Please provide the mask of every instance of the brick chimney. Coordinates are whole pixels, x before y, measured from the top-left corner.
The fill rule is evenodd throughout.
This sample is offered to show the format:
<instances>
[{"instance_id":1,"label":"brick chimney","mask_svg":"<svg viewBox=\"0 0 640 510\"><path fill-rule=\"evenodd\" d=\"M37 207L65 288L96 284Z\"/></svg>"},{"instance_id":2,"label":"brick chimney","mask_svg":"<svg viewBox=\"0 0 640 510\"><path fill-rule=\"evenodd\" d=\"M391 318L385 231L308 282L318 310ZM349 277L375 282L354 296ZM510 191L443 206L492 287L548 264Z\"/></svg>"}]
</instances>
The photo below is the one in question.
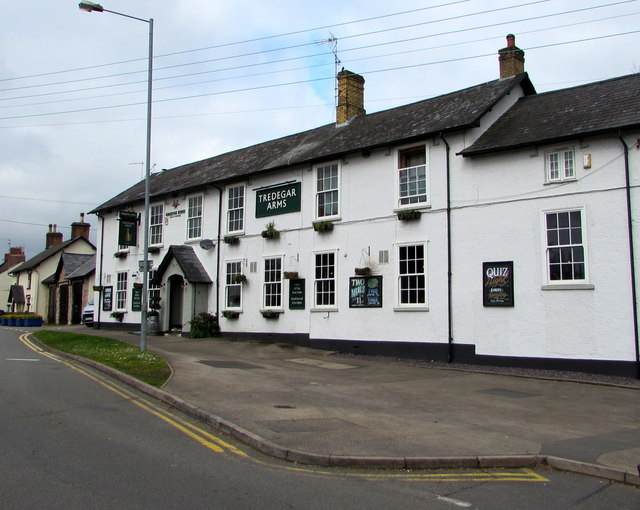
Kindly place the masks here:
<instances>
[{"instance_id":1,"label":"brick chimney","mask_svg":"<svg viewBox=\"0 0 640 510\"><path fill-rule=\"evenodd\" d=\"M336 111L336 124L341 125L347 123L354 117L367 114L364 108L364 77L343 69L337 74L338 84L338 103Z\"/></svg>"},{"instance_id":2,"label":"brick chimney","mask_svg":"<svg viewBox=\"0 0 640 510\"><path fill-rule=\"evenodd\" d=\"M24 251L22 247L10 247L9 253L4 254L4 264L7 264L8 267L12 267L17 264L25 261L26 257Z\"/></svg>"},{"instance_id":3,"label":"brick chimney","mask_svg":"<svg viewBox=\"0 0 640 510\"><path fill-rule=\"evenodd\" d=\"M518 75L524 72L524 51L515 46L515 36L511 34L506 35L507 42L507 46L499 50L500 79L503 79Z\"/></svg>"},{"instance_id":4,"label":"brick chimney","mask_svg":"<svg viewBox=\"0 0 640 510\"><path fill-rule=\"evenodd\" d=\"M46 245L45 249L47 249L54 245L61 244L63 241L63 235L61 232L57 232L57 224L49 224L49 231L46 235Z\"/></svg>"},{"instance_id":5,"label":"brick chimney","mask_svg":"<svg viewBox=\"0 0 640 510\"><path fill-rule=\"evenodd\" d=\"M80 222L75 222L71 224L71 238L74 239L78 237L83 237L87 240L89 240L90 224L84 221L84 213L80 213Z\"/></svg>"}]
</instances>

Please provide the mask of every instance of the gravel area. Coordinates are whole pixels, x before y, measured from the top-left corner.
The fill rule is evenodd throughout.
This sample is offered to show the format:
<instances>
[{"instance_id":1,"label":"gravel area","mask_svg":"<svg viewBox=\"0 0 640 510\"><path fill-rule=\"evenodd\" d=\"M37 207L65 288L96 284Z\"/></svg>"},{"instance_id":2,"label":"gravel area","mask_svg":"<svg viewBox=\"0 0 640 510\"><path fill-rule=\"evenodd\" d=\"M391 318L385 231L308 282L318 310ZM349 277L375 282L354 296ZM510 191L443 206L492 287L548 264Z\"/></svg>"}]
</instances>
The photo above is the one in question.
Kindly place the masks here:
<instances>
[{"instance_id":1,"label":"gravel area","mask_svg":"<svg viewBox=\"0 0 640 510\"><path fill-rule=\"evenodd\" d=\"M344 353L332 353L333 356L344 359L352 359L371 360L386 363L394 363L418 367L467 371L481 373L487 373L520 377L524 377L595 384L600 384L640 389L640 379L587 373L582 372L519 368L496 366L473 365L454 363L437 362L381 356L373 356Z\"/></svg>"}]
</instances>

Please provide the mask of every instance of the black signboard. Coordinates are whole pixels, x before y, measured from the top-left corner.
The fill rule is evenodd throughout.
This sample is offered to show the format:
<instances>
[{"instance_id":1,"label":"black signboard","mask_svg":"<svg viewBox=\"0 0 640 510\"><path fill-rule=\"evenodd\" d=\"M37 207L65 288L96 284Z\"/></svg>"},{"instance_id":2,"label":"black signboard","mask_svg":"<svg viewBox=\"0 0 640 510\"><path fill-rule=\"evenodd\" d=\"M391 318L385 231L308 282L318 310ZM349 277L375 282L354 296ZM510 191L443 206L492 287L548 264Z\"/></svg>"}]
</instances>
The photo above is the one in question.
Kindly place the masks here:
<instances>
[{"instance_id":1,"label":"black signboard","mask_svg":"<svg viewBox=\"0 0 640 510\"><path fill-rule=\"evenodd\" d=\"M292 212L296 212L301 210L301 182L294 182L268 188L256 190L256 218L264 217Z\"/></svg>"},{"instance_id":2,"label":"black signboard","mask_svg":"<svg viewBox=\"0 0 640 510\"><path fill-rule=\"evenodd\" d=\"M382 276L369 276L365 277L351 277L349 281L349 308L378 308L382 307Z\"/></svg>"},{"instance_id":3,"label":"black signboard","mask_svg":"<svg viewBox=\"0 0 640 510\"><path fill-rule=\"evenodd\" d=\"M483 305L486 307L514 307L514 286L513 261L507 261L505 262L487 262L483 263Z\"/></svg>"},{"instance_id":4,"label":"black signboard","mask_svg":"<svg viewBox=\"0 0 640 510\"><path fill-rule=\"evenodd\" d=\"M104 287L102 295L102 311L111 311L113 308L113 286L108 286Z\"/></svg>"},{"instance_id":5,"label":"black signboard","mask_svg":"<svg viewBox=\"0 0 640 510\"><path fill-rule=\"evenodd\" d=\"M289 285L289 309L294 310L305 310L305 279L291 279Z\"/></svg>"},{"instance_id":6,"label":"black signboard","mask_svg":"<svg viewBox=\"0 0 640 510\"><path fill-rule=\"evenodd\" d=\"M137 245L137 235L138 215L136 212L126 211L120 211L118 221L119 219L118 243L119 245L128 246L133 246Z\"/></svg>"},{"instance_id":7,"label":"black signboard","mask_svg":"<svg viewBox=\"0 0 640 510\"><path fill-rule=\"evenodd\" d=\"M132 296L131 311L142 311L142 287L134 286L132 290Z\"/></svg>"}]
</instances>

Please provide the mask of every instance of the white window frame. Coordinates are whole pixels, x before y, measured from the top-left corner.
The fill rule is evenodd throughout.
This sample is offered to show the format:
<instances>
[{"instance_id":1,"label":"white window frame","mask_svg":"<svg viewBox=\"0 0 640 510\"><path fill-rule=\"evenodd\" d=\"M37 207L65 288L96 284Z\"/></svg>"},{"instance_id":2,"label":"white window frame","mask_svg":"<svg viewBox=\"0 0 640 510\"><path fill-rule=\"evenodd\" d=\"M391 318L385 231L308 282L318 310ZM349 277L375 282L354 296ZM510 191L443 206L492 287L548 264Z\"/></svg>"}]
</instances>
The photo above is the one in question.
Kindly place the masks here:
<instances>
[{"instance_id":1,"label":"white window frame","mask_svg":"<svg viewBox=\"0 0 640 510\"><path fill-rule=\"evenodd\" d=\"M284 310L284 291L283 278L284 256L277 255L275 256L267 256L263 257L263 280L262 303L263 309L268 310ZM275 262L280 267L269 267L267 266ZM273 302L274 299L280 303Z\"/></svg>"},{"instance_id":2,"label":"white window frame","mask_svg":"<svg viewBox=\"0 0 640 510\"><path fill-rule=\"evenodd\" d=\"M428 147L425 143L421 145L410 146L397 149L396 154L395 187L396 201L396 210L405 209L410 209L430 206L430 200L431 196L430 189L430 180L428 160L429 161ZM417 192L403 196L401 188L405 185L403 182L403 173L419 172L421 167L424 169L424 193ZM420 150L424 151L425 164L421 165L417 165L408 167L403 165L403 155L409 153L421 151ZM425 195L424 200L419 199L421 195ZM423 180L415 178L414 181L419 182ZM408 188L409 184L405 184Z\"/></svg>"},{"instance_id":3,"label":"white window frame","mask_svg":"<svg viewBox=\"0 0 640 510\"><path fill-rule=\"evenodd\" d=\"M553 183L576 180L576 154L573 147L564 147L551 150L545 152L545 170L547 183ZM570 165L566 163L570 160Z\"/></svg>"},{"instance_id":4,"label":"white window frame","mask_svg":"<svg viewBox=\"0 0 640 510\"><path fill-rule=\"evenodd\" d=\"M187 202L187 211L186 236L187 240L196 240L202 238L204 206L204 194L188 197ZM192 204L192 201L199 201L199 204Z\"/></svg>"},{"instance_id":5,"label":"white window frame","mask_svg":"<svg viewBox=\"0 0 640 510\"><path fill-rule=\"evenodd\" d=\"M115 304L115 311L127 311L128 291L128 272L126 271L116 272L116 281ZM124 306L119 306L122 304Z\"/></svg>"},{"instance_id":6,"label":"white window frame","mask_svg":"<svg viewBox=\"0 0 640 510\"><path fill-rule=\"evenodd\" d=\"M584 207L567 207L567 208L547 210L543 211L541 217L541 225L543 254L542 258L544 279L543 290L582 289L591 289L595 288L589 281L588 244L586 226L586 212ZM581 264L584 278L563 278L563 268L571 267L573 273ZM561 279L552 279L552 266L559 266ZM579 235L576 231L578 227L574 221L575 217L572 213L580 213ZM560 223L560 214L568 214L568 225L566 222ZM556 216L556 222L548 224L548 216ZM557 233L556 237L553 232Z\"/></svg>"},{"instance_id":7,"label":"white window frame","mask_svg":"<svg viewBox=\"0 0 640 510\"><path fill-rule=\"evenodd\" d=\"M396 311L427 311L429 303L428 254L428 243L424 241L412 242L397 244L395 249L397 261L395 267L397 277L396 282L397 291L396 296ZM411 302L404 299L403 294L408 288L410 292L421 292L425 295L422 301ZM418 253L413 258L403 257L403 250L411 248L422 248L422 258L417 258ZM418 267L409 267L403 268L403 260L409 262L413 261L417 264L422 264L422 271L418 271ZM423 286L415 285L407 287L405 282L418 279L423 278Z\"/></svg>"},{"instance_id":8,"label":"white window frame","mask_svg":"<svg viewBox=\"0 0 640 510\"><path fill-rule=\"evenodd\" d=\"M149 214L149 246L161 246L163 242L163 234L164 212L164 204L160 203L161 204L155 204L150 207Z\"/></svg>"},{"instance_id":9,"label":"white window frame","mask_svg":"<svg viewBox=\"0 0 640 510\"><path fill-rule=\"evenodd\" d=\"M243 284L234 280L234 277L243 273L242 269L245 261L239 260L225 260L225 279L224 310L228 310L237 311L242 310L243 302ZM229 306L229 292L231 289L235 290L239 290L239 306Z\"/></svg>"},{"instance_id":10,"label":"white window frame","mask_svg":"<svg viewBox=\"0 0 640 510\"><path fill-rule=\"evenodd\" d=\"M244 232L245 227L244 227L246 207L246 188L244 184L240 184L227 187L227 232L236 234ZM242 196L232 196L233 190L242 190ZM232 219L232 215L238 214L239 218L237 217ZM239 228L232 228L232 226L239 226ZM239 225L235 225L236 222L239 222Z\"/></svg>"},{"instance_id":11,"label":"white window frame","mask_svg":"<svg viewBox=\"0 0 640 510\"><path fill-rule=\"evenodd\" d=\"M320 310L329 310L327 309L337 310L337 300L338 296L337 291L337 279L338 267L337 269L338 255L337 250L327 250L313 253L313 266L314 274L313 297L314 308ZM333 275L319 274L319 269L322 273L322 268L331 267L328 265L322 265L318 266L318 257L326 256L333 256ZM318 301L319 292L333 296L333 303L322 303ZM332 282L333 288L328 291L324 290L319 290L319 287Z\"/></svg>"},{"instance_id":12,"label":"white window frame","mask_svg":"<svg viewBox=\"0 0 640 510\"><path fill-rule=\"evenodd\" d=\"M320 220L337 219L340 217L341 209L340 205L341 197L341 165L337 162L331 162L325 164L314 166L315 204L315 218ZM321 207L326 208L326 203L322 206L320 205L323 198L334 193L337 195L337 200L329 202L331 204L336 203L336 210L328 213L320 212ZM320 179L320 172L328 170L333 172L334 168L336 173L335 178L335 186L332 186L330 181L333 177Z\"/></svg>"},{"instance_id":13,"label":"white window frame","mask_svg":"<svg viewBox=\"0 0 640 510\"><path fill-rule=\"evenodd\" d=\"M151 282L152 282L158 270L154 269L150 270L147 276L148 280L148 286L147 301L149 309L152 302L152 297L155 296L161 297L161 291L162 287L161 285L157 286L152 286ZM159 305L162 306L161 300Z\"/></svg>"}]
</instances>

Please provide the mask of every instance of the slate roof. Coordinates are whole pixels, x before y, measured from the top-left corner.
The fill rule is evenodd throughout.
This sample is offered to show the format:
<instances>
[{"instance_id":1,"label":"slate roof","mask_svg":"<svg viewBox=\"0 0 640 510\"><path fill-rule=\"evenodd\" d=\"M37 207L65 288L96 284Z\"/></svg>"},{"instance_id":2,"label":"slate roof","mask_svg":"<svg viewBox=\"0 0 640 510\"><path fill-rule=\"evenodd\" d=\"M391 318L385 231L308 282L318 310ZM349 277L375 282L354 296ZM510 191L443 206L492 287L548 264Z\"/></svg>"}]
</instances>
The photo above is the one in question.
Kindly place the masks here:
<instances>
[{"instance_id":1,"label":"slate roof","mask_svg":"<svg viewBox=\"0 0 640 510\"><path fill-rule=\"evenodd\" d=\"M95 249L95 246L85 238L80 236L52 246L16 267L10 271L10 274L14 274L23 271L31 269L37 266L50 257L54 255L80 239L84 240L90 246Z\"/></svg>"},{"instance_id":2,"label":"slate roof","mask_svg":"<svg viewBox=\"0 0 640 510\"><path fill-rule=\"evenodd\" d=\"M84 278L95 272L96 264L96 258L95 254L89 255L88 256L87 260L74 271L71 273L67 272L67 280L75 279Z\"/></svg>"},{"instance_id":3,"label":"slate roof","mask_svg":"<svg viewBox=\"0 0 640 510\"><path fill-rule=\"evenodd\" d=\"M459 153L468 156L546 143L553 143L590 135L596 135L608 132L616 132L620 129L636 128L640 127L640 74L634 74L594 83L520 98L511 108L492 125L471 145Z\"/></svg>"},{"instance_id":4,"label":"slate roof","mask_svg":"<svg viewBox=\"0 0 640 510\"><path fill-rule=\"evenodd\" d=\"M182 245L171 245L162 261L159 265L152 283L156 285L160 284L163 275L171 261L175 258L185 277L191 283L213 283L207 272L195 253L192 246Z\"/></svg>"},{"instance_id":5,"label":"slate roof","mask_svg":"<svg viewBox=\"0 0 640 510\"><path fill-rule=\"evenodd\" d=\"M491 81L455 92L403 106L354 118L346 125L338 126L331 124L227 153L151 175L150 184L152 198L178 191L187 191L211 183L219 183L263 172L340 157L347 154L410 141L441 133L477 126L482 116L515 87L521 85L526 93L536 93L526 73L508 79ZM142 201L144 197L144 180L91 211L95 213L115 207Z\"/></svg>"}]
</instances>

